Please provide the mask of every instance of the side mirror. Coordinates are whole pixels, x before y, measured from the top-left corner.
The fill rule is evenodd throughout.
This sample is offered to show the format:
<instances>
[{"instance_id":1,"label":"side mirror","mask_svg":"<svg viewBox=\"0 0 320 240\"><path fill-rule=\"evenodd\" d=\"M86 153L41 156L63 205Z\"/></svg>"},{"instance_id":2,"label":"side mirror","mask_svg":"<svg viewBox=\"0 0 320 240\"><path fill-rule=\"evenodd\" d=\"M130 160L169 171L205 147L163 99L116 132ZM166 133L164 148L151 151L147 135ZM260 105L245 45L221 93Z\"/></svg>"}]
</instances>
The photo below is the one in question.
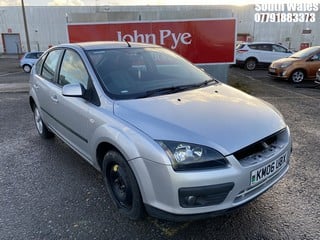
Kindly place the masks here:
<instances>
[{"instance_id":1,"label":"side mirror","mask_svg":"<svg viewBox=\"0 0 320 240\"><path fill-rule=\"evenodd\" d=\"M320 59L319 58L318 55L313 55L315 56L312 56L310 60L312 61L316 61Z\"/></svg>"},{"instance_id":2,"label":"side mirror","mask_svg":"<svg viewBox=\"0 0 320 240\"><path fill-rule=\"evenodd\" d=\"M74 83L76 84L68 84L63 86L62 90L62 94L63 96L72 97L84 97L85 91L84 87L79 83Z\"/></svg>"}]
</instances>

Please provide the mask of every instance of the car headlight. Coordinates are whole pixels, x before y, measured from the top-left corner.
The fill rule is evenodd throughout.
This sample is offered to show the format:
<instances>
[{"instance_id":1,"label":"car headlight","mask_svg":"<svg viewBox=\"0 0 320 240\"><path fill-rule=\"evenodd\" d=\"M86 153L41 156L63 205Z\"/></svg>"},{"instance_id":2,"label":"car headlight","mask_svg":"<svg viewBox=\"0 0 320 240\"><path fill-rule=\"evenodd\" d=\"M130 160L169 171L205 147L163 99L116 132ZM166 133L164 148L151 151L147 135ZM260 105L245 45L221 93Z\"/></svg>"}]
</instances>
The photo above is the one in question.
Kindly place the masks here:
<instances>
[{"instance_id":1,"label":"car headlight","mask_svg":"<svg viewBox=\"0 0 320 240\"><path fill-rule=\"evenodd\" d=\"M227 167L227 161L223 155L219 152L211 148L205 146L189 143L180 142L172 141L157 141L167 154L172 164L173 169L177 171L186 170L216 168Z\"/></svg>"},{"instance_id":2,"label":"car headlight","mask_svg":"<svg viewBox=\"0 0 320 240\"><path fill-rule=\"evenodd\" d=\"M286 63L282 63L280 66L280 68L286 68L292 64L292 62L284 62Z\"/></svg>"}]
</instances>

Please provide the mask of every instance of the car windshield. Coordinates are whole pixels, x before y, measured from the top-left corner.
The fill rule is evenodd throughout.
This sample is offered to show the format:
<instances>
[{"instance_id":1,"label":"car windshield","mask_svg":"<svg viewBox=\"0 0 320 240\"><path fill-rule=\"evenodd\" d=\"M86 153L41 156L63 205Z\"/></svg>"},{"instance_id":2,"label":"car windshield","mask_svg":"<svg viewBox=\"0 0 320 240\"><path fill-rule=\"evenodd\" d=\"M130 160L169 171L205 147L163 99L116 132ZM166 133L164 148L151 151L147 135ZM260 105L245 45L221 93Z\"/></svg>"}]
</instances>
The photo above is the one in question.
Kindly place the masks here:
<instances>
[{"instance_id":1,"label":"car windshield","mask_svg":"<svg viewBox=\"0 0 320 240\"><path fill-rule=\"evenodd\" d=\"M297 52L290 56L290 58L295 58L302 59L307 57L315 53L320 50L320 48L318 47L309 47L311 48L307 48Z\"/></svg>"},{"instance_id":2,"label":"car windshield","mask_svg":"<svg viewBox=\"0 0 320 240\"><path fill-rule=\"evenodd\" d=\"M216 80L212 80L210 76L181 57L167 49L155 47L143 48L128 48L95 50L88 50L87 54L101 81L108 95L114 99L128 99L141 98L177 92L206 86L217 82Z\"/></svg>"}]
</instances>

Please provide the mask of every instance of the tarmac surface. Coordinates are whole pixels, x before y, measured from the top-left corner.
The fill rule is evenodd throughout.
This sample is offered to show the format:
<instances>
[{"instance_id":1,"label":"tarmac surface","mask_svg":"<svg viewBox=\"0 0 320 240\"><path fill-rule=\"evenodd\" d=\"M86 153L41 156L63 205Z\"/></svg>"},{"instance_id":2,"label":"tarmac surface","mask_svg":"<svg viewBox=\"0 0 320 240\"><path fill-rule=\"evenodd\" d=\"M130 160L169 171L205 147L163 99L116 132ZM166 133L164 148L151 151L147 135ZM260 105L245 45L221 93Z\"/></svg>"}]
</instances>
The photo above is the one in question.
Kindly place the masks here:
<instances>
[{"instance_id":1,"label":"tarmac surface","mask_svg":"<svg viewBox=\"0 0 320 240\"><path fill-rule=\"evenodd\" d=\"M24 73L18 65L18 58L0 58L0 227L0 239L157 239L251 239L256 240L273 239L305 239L309 240L320 239L320 127L320 89L311 81L300 85L296 85L283 81L276 81L268 78L264 69L250 72L237 68L230 68L229 84L271 103L279 109L290 127L293 140L293 153L291 158L289 171L283 179L272 188L254 201L230 214L204 220L179 223L168 222L149 217L140 221L130 221L118 213L105 190L101 175L66 145L56 137L47 141L39 137L34 126L32 113L28 104L28 82L29 74Z\"/></svg>"},{"instance_id":2,"label":"tarmac surface","mask_svg":"<svg viewBox=\"0 0 320 240\"><path fill-rule=\"evenodd\" d=\"M19 65L19 56L17 55L1 55L0 58L0 93L3 92L23 92L27 91L29 87L28 82L28 74L24 73L22 69Z\"/></svg>"}]
</instances>

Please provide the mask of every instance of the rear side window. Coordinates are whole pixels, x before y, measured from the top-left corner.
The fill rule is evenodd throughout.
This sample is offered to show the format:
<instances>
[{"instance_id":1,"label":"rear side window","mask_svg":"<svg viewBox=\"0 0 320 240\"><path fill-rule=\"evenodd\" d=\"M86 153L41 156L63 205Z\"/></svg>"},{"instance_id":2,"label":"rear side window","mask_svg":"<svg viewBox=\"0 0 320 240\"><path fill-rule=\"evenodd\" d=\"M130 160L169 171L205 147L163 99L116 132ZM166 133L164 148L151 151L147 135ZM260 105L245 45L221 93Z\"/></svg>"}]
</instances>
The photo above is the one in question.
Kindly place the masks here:
<instances>
[{"instance_id":1,"label":"rear side window","mask_svg":"<svg viewBox=\"0 0 320 240\"><path fill-rule=\"evenodd\" d=\"M59 61L60 56L63 51L64 50L59 49L58 50L54 50L49 53L42 66L42 71L40 75L44 78L50 81L54 81L55 72L57 68L57 65Z\"/></svg>"},{"instance_id":2,"label":"rear side window","mask_svg":"<svg viewBox=\"0 0 320 240\"><path fill-rule=\"evenodd\" d=\"M272 51L272 49L271 44L251 44L253 45L249 45L249 48L256 50L265 51Z\"/></svg>"},{"instance_id":3,"label":"rear side window","mask_svg":"<svg viewBox=\"0 0 320 240\"><path fill-rule=\"evenodd\" d=\"M249 45L247 46L251 49L257 50L257 48L258 50L257 45L253 44L255 45Z\"/></svg>"}]
</instances>

